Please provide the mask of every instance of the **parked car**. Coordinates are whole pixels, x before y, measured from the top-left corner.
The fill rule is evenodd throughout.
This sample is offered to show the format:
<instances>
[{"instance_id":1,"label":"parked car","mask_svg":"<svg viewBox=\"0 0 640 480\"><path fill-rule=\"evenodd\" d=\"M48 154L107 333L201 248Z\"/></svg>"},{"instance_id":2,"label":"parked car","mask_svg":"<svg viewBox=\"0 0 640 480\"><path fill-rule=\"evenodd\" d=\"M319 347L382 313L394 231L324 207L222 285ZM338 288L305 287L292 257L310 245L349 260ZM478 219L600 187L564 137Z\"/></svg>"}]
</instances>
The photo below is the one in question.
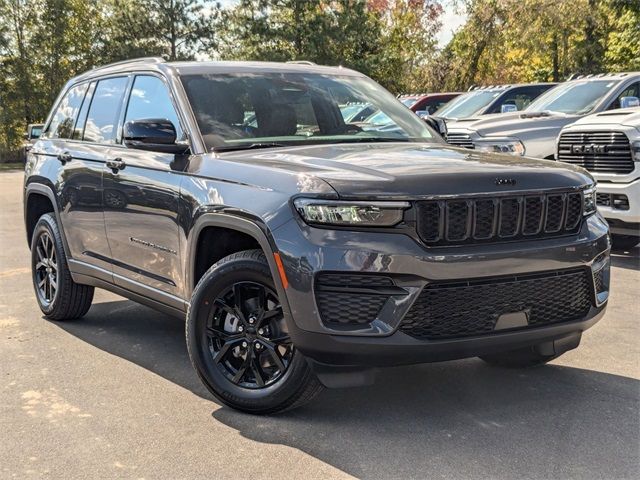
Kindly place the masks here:
<instances>
[{"instance_id":1,"label":"parked car","mask_svg":"<svg viewBox=\"0 0 640 480\"><path fill-rule=\"evenodd\" d=\"M556 139L562 128L589 114L619 108L624 97L639 97L640 83L640 72L605 74L579 78L565 82L550 90L536 100L521 113L488 116L484 119L448 124L447 141L451 144L463 147L492 152L499 152L548 159L555 159Z\"/></svg>"},{"instance_id":2,"label":"parked car","mask_svg":"<svg viewBox=\"0 0 640 480\"><path fill-rule=\"evenodd\" d=\"M32 277L38 305L48 319L59 321L81 318L90 307L96 286L186 319L187 348L202 383L223 403L251 413L272 413L308 402L324 387L370 384L378 367L478 356L493 365L524 367L542 364L578 346L582 333L604 315L609 292L609 243L607 222L596 212L594 179L583 169L558 162L546 162L452 148L388 92L362 74L345 68L254 62L166 62L152 57L97 68L68 81L51 111L42 136L29 153L24 192L26 234L31 250ZM378 130L345 122L339 107L347 103L372 104L393 122Z\"/></svg>"},{"instance_id":3,"label":"parked car","mask_svg":"<svg viewBox=\"0 0 640 480\"><path fill-rule=\"evenodd\" d=\"M524 110L529 104L542 94L556 85L555 83L535 83L533 84L521 84L478 87L464 94L457 97L436 111L434 115L444 119L450 122L474 118L485 115L511 112Z\"/></svg>"},{"instance_id":4,"label":"parked car","mask_svg":"<svg viewBox=\"0 0 640 480\"><path fill-rule=\"evenodd\" d=\"M29 124L26 131L24 135L24 140L22 146L23 158L26 162L26 157L28 152L32 147L35 142L40 137L44 124Z\"/></svg>"},{"instance_id":5,"label":"parked car","mask_svg":"<svg viewBox=\"0 0 640 480\"><path fill-rule=\"evenodd\" d=\"M640 243L640 108L631 108L611 110L587 116L562 129L557 142L557 160L579 166L588 170L598 180L596 199L597 206L609 224L614 248L629 249ZM638 97L628 98L627 103L637 103Z\"/></svg>"},{"instance_id":6,"label":"parked car","mask_svg":"<svg viewBox=\"0 0 640 480\"><path fill-rule=\"evenodd\" d=\"M443 93L434 93L410 94L400 95L398 98L403 104L419 115L431 115L441 108L453 99L462 94L461 92L447 92Z\"/></svg>"}]
</instances>

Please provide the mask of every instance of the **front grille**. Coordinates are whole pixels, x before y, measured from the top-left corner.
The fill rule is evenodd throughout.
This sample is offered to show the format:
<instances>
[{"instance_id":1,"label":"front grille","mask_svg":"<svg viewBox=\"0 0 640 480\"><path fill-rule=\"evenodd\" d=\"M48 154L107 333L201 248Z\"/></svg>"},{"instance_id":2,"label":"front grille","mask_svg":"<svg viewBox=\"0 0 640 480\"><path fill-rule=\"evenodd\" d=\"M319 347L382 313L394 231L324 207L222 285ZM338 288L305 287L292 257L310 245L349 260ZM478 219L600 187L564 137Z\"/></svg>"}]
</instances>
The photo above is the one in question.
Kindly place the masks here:
<instances>
[{"instance_id":1,"label":"front grille","mask_svg":"<svg viewBox=\"0 0 640 480\"><path fill-rule=\"evenodd\" d=\"M375 320L390 295L397 294L395 284L390 277L379 275L336 273L321 273L316 278L315 291L316 301L322 321L329 326L363 326Z\"/></svg>"},{"instance_id":2,"label":"front grille","mask_svg":"<svg viewBox=\"0 0 640 480\"><path fill-rule=\"evenodd\" d=\"M468 134L462 133L448 132L446 139L448 143L455 146L473 149L475 148L473 142Z\"/></svg>"},{"instance_id":3,"label":"front grille","mask_svg":"<svg viewBox=\"0 0 640 480\"><path fill-rule=\"evenodd\" d=\"M630 144L628 139L623 132L569 132L561 134L558 145L558 160L585 168L590 171L600 173L611 173L624 174L632 172L635 168Z\"/></svg>"},{"instance_id":4,"label":"front grille","mask_svg":"<svg viewBox=\"0 0 640 480\"><path fill-rule=\"evenodd\" d=\"M501 315L518 312L525 312L528 324L519 328L526 328L580 319L587 315L592 304L592 285L587 268L541 274L498 278L456 283L434 283L426 286L401 322L400 330L416 339L445 339L487 334L505 330L495 330L496 323Z\"/></svg>"},{"instance_id":5,"label":"front grille","mask_svg":"<svg viewBox=\"0 0 640 480\"><path fill-rule=\"evenodd\" d=\"M416 203L418 235L425 244L434 246L484 242L494 242L506 240L563 235L577 232L580 226L583 209L581 192L547 193L546 194L467 199L421 201Z\"/></svg>"}]
</instances>

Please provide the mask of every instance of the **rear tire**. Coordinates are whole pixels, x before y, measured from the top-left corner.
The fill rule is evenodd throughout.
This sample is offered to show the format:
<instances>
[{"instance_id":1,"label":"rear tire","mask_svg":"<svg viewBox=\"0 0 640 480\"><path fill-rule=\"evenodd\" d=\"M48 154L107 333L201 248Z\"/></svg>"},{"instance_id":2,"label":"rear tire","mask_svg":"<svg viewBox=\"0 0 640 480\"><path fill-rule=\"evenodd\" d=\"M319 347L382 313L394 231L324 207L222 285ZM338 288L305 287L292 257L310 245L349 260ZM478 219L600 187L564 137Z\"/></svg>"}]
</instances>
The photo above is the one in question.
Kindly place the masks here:
<instances>
[{"instance_id":1,"label":"rear tire","mask_svg":"<svg viewBox=\"0 0 640 480\"><path fill-rule=\"evenodd\" d=\"M562 355L562 353L555 355L543 355L537 352L534 347L526 347L528 348L519 349L500 353L481 356L480 358L487 363L493 366L508 368L529 368L543 365L552 360Z\"/></svg>"},{"instance_id":2,"label":"rear tire","mask_svg":"<svg viewBox=\"0 0 640 480\"><path fill-rule=\"evenodd\" d=\"M41 216L36 225L33 233L31 245L32 278L38 304L44 315L49 319L59 321L76 319L84 316L91 306L94 290L92 286L78 284L74 282L69 271L61 234L55 218L53 214L48 213Z\"/></svg>"},{"instance_id":3,"label":"rear tire","mask_svg":"<svg viewBox=\"0 0 640 480\"><path fill-rule=\"evenodd\" d=\"M634 248L640 241L640 237L631 235L621 235L613 234L612 237L612 249L617 250L628 250Z\"/></svg>"},{"instance_id":4,"label":"rear tire","mask_svg":"<svg viewBox=\"0 0 640 480\"><path fill-rule=\"evenodd\" d=\"M190 359L199 377L207 388L219 401L235 409L254 414L271 414L295 408L312 400L323 388L304 357L293 346L267 261L262 250L247 250L227 256L215 264L202 276L193 293L186 321L186 339Z\"/></svg>"}]
</instances>

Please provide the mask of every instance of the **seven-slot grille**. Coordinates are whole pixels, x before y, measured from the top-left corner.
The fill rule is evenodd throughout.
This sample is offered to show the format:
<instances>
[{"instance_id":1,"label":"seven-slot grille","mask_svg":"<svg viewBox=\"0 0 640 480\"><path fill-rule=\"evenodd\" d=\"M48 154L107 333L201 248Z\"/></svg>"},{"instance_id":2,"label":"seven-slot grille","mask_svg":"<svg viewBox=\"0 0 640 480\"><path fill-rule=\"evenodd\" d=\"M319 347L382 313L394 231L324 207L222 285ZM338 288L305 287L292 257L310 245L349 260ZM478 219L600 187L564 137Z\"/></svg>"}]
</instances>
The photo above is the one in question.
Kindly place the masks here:
<instances>
[{"instance_id":1,"label":"seven-slot grille","mask_svg":"<svg viewBox=\"0 0 640 480\"><path fill-rule=\"evenodd\" d=\"M471 140L469 134L462 133L448 132L446 139L448 143L455 146L473 149L474 145Z\"/></svg>"},{"instance_id":2,"label":"seven-slot grille","mask_svg":"<svg viewBox=\"0 0 640 480\"><path fill-rule=\"evenodd\" d=\"M593 172L604 173L614 173L623 174L633 172L634 164L629 140L623 132L605 132L569 132L561 134L558 145L558 160L564 162L579 166Z\"/></svg>"},{"instance_id":3,"label":"seven-slot grille","mask_svg":"<svg viewBox=\"0 0 640 480\"><path fill-rule=\"evenodd\" d=\"M581 223L583 208L581 191L530 195L508 196L503 197L420 201L416 203L417 219L417 233L424 243L437 246L466 243L493 242L551 236L563 235L577 232Z\"/></svg>"}]
</instances>

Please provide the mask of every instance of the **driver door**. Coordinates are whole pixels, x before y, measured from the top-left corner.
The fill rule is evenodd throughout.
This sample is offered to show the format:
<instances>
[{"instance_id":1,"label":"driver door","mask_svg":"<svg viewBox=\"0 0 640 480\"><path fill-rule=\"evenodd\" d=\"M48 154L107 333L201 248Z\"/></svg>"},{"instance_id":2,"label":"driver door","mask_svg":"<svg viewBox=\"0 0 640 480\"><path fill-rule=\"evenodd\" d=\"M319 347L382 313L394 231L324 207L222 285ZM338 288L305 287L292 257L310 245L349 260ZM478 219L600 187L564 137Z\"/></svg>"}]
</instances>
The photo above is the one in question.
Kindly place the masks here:
<instances>
[{"instance_id":1,"label":"driver door","mask_svg":"<svg viewBox=\"0 0 640 480\"><path fill-rule=\"evenodd\" d=\"M110 150L103 176L105 224L108 242L112 253L114 278L115 283L129 290L148 296L160 296L163 302L180 307L183 287L180 265L179 214L179 198L181 175L177 175L179 159L173 154L126 148L121 140ZM178 139L182 138L183 132L169 89L161 77L151 74L135 75L126 101L121 124L134 120L161 118L170 120L176 128Z\"/></svg>"}]
</instances>

